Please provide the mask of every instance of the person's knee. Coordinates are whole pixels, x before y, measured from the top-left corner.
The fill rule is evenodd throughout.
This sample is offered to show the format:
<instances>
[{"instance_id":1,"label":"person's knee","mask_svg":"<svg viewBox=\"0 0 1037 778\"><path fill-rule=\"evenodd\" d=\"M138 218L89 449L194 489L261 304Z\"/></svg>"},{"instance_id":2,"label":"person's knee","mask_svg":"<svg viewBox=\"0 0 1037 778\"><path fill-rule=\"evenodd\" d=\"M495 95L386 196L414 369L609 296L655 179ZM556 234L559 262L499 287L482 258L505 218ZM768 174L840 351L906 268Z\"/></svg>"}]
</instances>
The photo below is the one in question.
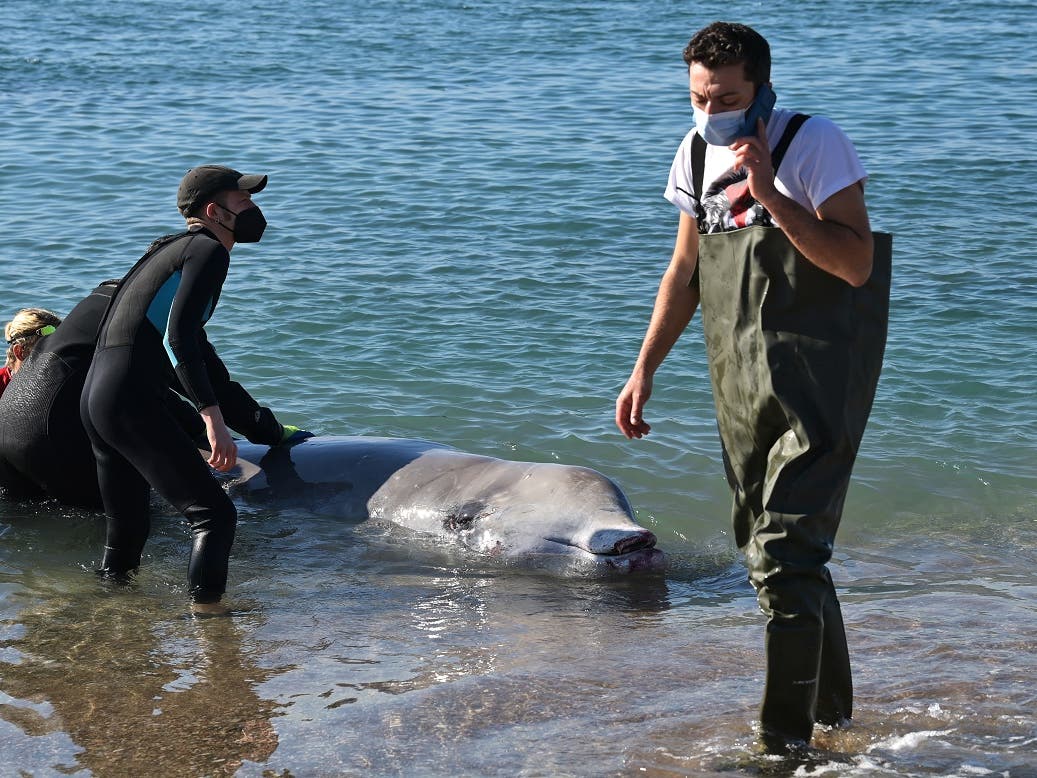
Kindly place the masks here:
<instances>
[{"instance_id":1,"label":"person's knee","mask_svg":"<svg viewBox=\"0 0 1037 778\"><path fill-rule=\"evenodd\" d=\"M786 622L821 624L823 620L822 614L831 588L825 566L803 566L786 562L762 553L749 561L749 578L756 590L760 608L770 619Z\"/></svg>"},{"instance_id":2,"label":"person's knee","mask_svg":"<svg viewBox=\"0 0 1037 778\"><path fill-rule=\"evenodd\" d=\"M220 535L233 534L236 525L237 515L236 509L230 499L223 495L223 499L214 500L198 503L193 503L183 507L182 512L187 519L193 532Z\"/></svg>"},{"instance_id":3,"label":"person's knee","mask_svg":"<svg viewBox=\"0 0 1037 778\"><path fill-rule=\"evenodd\" d=\"M222 553L228 553L235 535L237 516L236 508L223 491L217 487L217 493L207 498L181 507L181 511L188 521L195 540L195 547L206 546L212 549L220 548Z\"/></svg>"},{"instance_id":4,"label":"person's knee","mask_svg":"<svg viewBox=\"0 0 1037 778\"><path fill-rule=\"evenodd\" d=\"M808 578L827 579L826 567L833 553L832 533L818 530L812 526L811 517L779 514L764 514L756 523L744 548L751 581L758 588L770 581L781 581L785 579Z\"/></svg>"},{"instance_id":5,"label":"person's knee","mask_svg":"<svg viewBox=\"0 0 1037 778\"><path fill-rule=\"evenodd\" d=\"M758 593L758 600L761 610L771 621L798 628L821 628L824 622L823 613L825 594L812 585L807 579L787 585L772 585L761 588Z\"/></svg>"}]
</instances>

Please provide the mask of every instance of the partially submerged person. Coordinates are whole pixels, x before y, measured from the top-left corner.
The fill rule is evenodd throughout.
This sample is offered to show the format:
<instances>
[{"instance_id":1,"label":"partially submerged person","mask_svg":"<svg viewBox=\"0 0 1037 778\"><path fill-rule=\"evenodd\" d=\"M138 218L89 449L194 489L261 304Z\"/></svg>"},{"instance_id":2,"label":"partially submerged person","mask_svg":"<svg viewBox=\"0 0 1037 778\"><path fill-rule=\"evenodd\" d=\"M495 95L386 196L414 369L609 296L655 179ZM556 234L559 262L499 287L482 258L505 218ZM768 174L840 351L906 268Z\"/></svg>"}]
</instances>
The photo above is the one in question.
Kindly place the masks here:
<instances>
[{"instance_id":1,"label":"partially submerged person","mask_svg":"<svg viewBox=\"0 0 1037 778\"><path fill-rule=\"evenodd\" d=\"M11 347L20 361L9 389L0 399L0 486L8 496L20 499L50 497L68 505L93 509L103 508L98 482L97 465L80 414L82 388L94 353L98 328L119 281L104 281L73 308L63 321L49 313L28 319L20 313L8 327L14 333L35 333L15 342ZM205 366L230 427L254 443L275 446L299 432L298 428L282 426L269 408L262 407L234 380L206 341ZM181 389L176 379L162 396L165 406L192 439L204 438L205 427L195 408L176 393ZM40 328L41 321L55 322Z\"/></svg>"},{"instance_id":2,"label":"partially submerged person","mask_svg":"<svg viewBox=\"0 0 1037 778\"><path fill-rule=\"evenodd\" d=\"M178 189L178 206L187 223L187 231L156 240L123 279L101 323L95 353L82 393L81 413L97 462L98 481L108 521L102 573L119 578L137 569L150 531L148 484L187 517L193 537L188 574L189 593L196 613L224 613L228 610L220 602L226 587L229 556L235 533L236 509L209 469L229 470L236 462L236 450L206 362L213 353L202 330L217 305L235 243L259 242L267 222L252 197L267 186L266 175L244 175L227 167L208 165L188 170ZM184 393L202 417L211 455L207 462L199 456L195 443L165 406L163 395L174 373Z\"/></svg>"},{"instance_id":3,"label":"partially submerged person","mask_svg":"<svg viewBox=\"0 0 1037 778\"><path fill-rule=\"evenodd\" d=\"M43 308L26 308L17 312L10 322L5 325L4 335L8 346L6 354L5 364L0 370L0 396L4 393L14 373L18 371L25 360L40 339L54 332L62 320L55 314Z\"/></svg>"},{"instance_id":4,"label":"partially submerged person","mask_svg":"<svg viewBox=\"0 0 1037 778\"><path fill-rule=\"evenodd\" d=\"M828 568L853 464L869 414L881 366L887 324L891 243L888 235L871 232L863 194L866 174L848 137L830 121L773 108L769 44L746 25L717 22L695 33L684 52L696 125L679 146L664 196L681 210L675 249L661 282L649 326L631 375L616 401L616 424L628 438L641 438L651 430L643 415L655 374L700 305L726 471L734 493L733 520L737 545L745 551L750 578L766 617L766 678L760 717L760 739L767 750L780 753L809 744L815 722L839 726L853 714L850 663L840 607Z\"/></svg>"}]
</instances>

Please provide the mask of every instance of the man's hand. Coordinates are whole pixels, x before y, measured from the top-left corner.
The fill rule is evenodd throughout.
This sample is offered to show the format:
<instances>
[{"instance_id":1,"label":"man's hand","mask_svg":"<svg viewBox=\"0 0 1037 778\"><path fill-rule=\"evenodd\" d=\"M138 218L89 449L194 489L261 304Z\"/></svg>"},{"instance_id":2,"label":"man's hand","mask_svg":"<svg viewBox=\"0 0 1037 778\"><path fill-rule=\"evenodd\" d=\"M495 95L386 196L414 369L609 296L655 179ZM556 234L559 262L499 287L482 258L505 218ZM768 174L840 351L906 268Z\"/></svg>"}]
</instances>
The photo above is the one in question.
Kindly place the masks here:
<instances>
[{"instance_id":1,"label":"man's hand","mask_svg":"<svg viewBox=\"0 0 1037 778\"><path fill-rule=\"evenodd\" d=\"M696 220L686 212L681 212L673 255L660 283L651 320L632 374L616 400L616 425L627 438L641 438L649 433L651 428L642 417L643 410L652 393L653 375L689 323L699 302L698 285L692 283L698 259L698 232Z\"/></svg>"},{"instance_id":2,"label":"man's hand","mask_svg":"<svg viewBox=\"0 0 1037 778\"><path fill-rule=\"evenodd\" d=\"M644 421L642 415L644 406L650 397L652 390L652 378L635 371L631 376L618 397L616 403L616 423L621 432L629 439L634 438L639 439L648 434L651 428L648 423Z\"/></svg>"},{"instance_id":3,"label":"man's hand","mask_svg":"<svg viewBox=\"0 0 1037 778\"><path fill-rule=\"evenodd\" d=\"M757 120L757 136L746 136L738 139L728 148L735 153L735 168L744 168L748 175L747 182L750 193L756 201L766 206L766 201L777 192L774 182L775 175L766 132L766 125L762 119Z\"/></svg>"},{"instance_id":4,"label":"man's hand","mask_svg":"<svg viewBox=\"0 0 1037 778\"><path fill-rule=\"evenodd\" d=\"M778 190L775 185L775 173L767 141L765 126L761 118L758 122L758 137L742 137L729 147L735 153L735 165L747 169L749 193L770 213L776 223L800 252L816 266L854 286L860 286L867 282L872 270L873 254L873 240L864 199L863 181L858 181L831 195L812 212Z\"/></svg>"}]
</instances>

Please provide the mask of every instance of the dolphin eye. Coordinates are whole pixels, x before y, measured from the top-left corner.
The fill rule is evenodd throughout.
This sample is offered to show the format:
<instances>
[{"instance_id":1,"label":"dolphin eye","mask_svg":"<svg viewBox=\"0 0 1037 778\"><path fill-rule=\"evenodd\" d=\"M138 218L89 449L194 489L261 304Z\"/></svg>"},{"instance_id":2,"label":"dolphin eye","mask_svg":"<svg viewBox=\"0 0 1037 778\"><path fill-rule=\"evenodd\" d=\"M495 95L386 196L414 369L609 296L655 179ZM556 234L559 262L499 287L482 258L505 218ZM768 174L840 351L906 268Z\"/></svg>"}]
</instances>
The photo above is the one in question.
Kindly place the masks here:
<instances>
[{"instance_id":1,"label":"dolphin eye","mask_svg":"<svg viewBox=\"0 0 1037 778\"><path fill-rule=\"evenodd\" d=\"M490 512L484 502L468 502L448 512L443 519L444 528L453 531L469 530L476 521Z\"/></svg>"}]
</instances>

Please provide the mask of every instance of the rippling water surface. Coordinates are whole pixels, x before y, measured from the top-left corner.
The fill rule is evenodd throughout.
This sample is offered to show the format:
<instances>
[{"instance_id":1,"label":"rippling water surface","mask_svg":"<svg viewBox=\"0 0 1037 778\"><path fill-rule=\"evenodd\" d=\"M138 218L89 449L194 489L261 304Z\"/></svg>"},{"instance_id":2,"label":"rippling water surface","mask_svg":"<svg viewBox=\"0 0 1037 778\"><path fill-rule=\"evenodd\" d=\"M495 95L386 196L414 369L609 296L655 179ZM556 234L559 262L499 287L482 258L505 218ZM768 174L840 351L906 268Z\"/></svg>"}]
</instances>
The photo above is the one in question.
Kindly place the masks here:
<instances>
[{"instance_id":1,"label":"rippling water surface","mask_svg":"<svg viewBox=\"0 0 1037 778\"><path fill-rule=\"evenodd\" d=\"M718 17L750 22L771 40L779 103L834 119L851 134L868 168L872 226L895 233L894 308L884 373L852 487L832 570L842 595L857 679L855 727L817 736L818 751L799 775L1037 775L1033 642L1037 636L1035 422L1037 252L1030 231L1037 171L1033 2L519 2L130 2L7 1L0 8L0 217L4 320L26 304L66 311L99 280L122 274L155 236L178 229L174 187L188 166L215 161L271 176L259 200L271 224L261 245L236 247L230 277L209 334L237 378L284 419L321 433L422 437L502 458L590 465L617 479L673 561L665 576L617 581L560 577L472 557L386 525L347 525L331 517L242 505L229 594L240 615L201 622L187 618L182 589L188 542L181 520L162 505L143 569L132 588L106 591L88 573L102 552L98 517L47 505L0 504L0 773L44 775L688 775L790 773L797 768L751 756L751 729L762 682L762 621L732 542L701 335L695 323L657 376L649 439L627 443L612 426L612 405L636 355L678 218L661 196L670 160L691 120L681 50L694 30Z\"/></svg>"}]
</instances>

